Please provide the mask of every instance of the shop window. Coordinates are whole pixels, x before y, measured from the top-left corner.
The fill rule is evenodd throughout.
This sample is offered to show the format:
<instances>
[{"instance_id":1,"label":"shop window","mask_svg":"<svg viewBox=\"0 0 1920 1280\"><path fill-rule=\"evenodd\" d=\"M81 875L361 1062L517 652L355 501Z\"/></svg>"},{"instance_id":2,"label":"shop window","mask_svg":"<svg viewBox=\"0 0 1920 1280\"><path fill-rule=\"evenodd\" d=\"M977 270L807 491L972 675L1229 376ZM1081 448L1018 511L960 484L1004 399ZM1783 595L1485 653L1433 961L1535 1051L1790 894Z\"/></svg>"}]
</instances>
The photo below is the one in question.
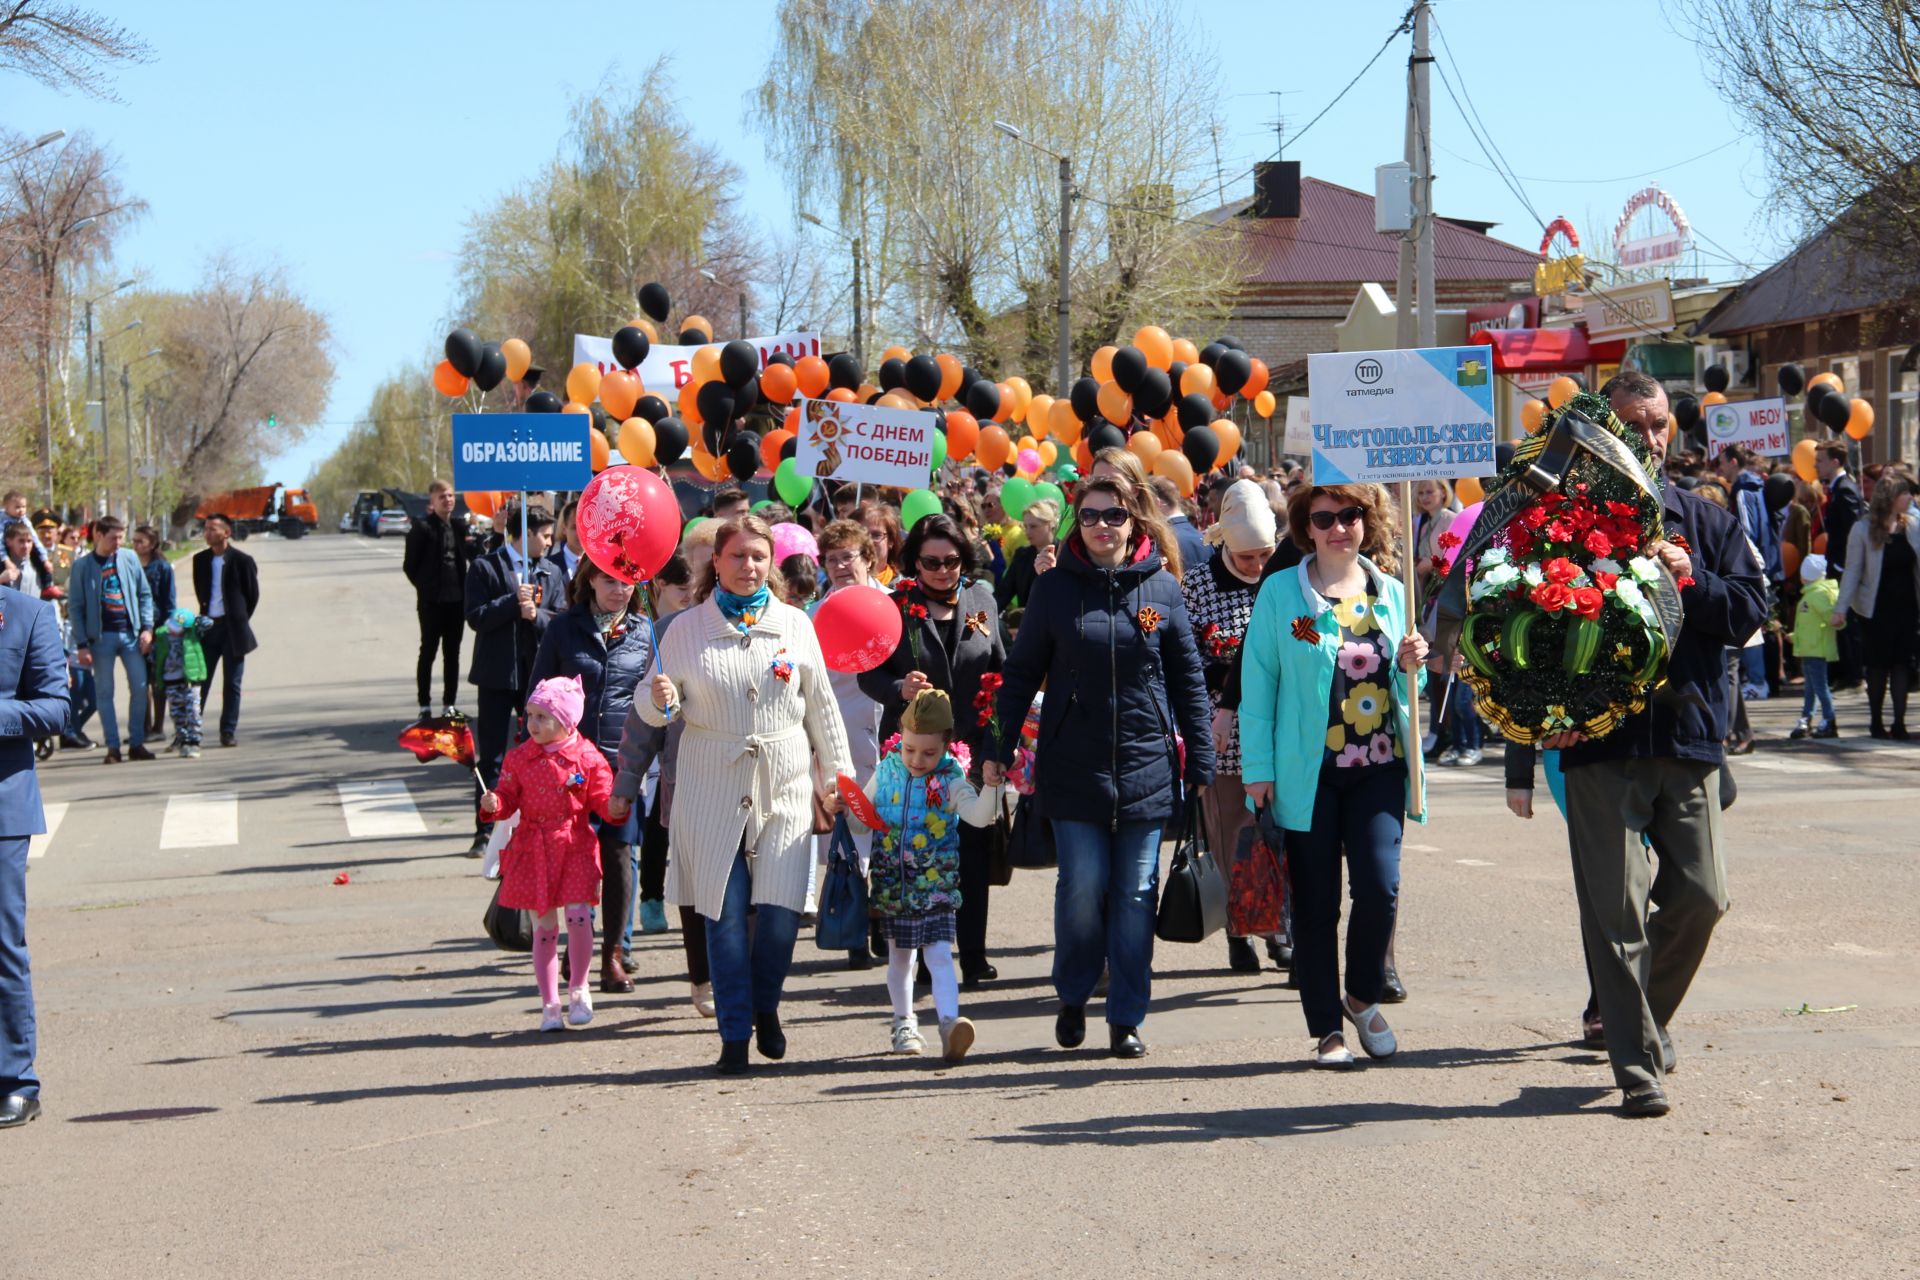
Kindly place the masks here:
<instances>
[{"instance_id":1,"label":"shop window","mask_svg":"<svg viewBox=\"0 0 1920 1280\"><path fill-rule=\"evenodd\" d=\"M1889 422L1889 433L1894 459L1910 463L1920 460L1920 345L1916 345L1903 353L1896 352L1889 356L1886 400Z\"/></svg>"}]
</instances>

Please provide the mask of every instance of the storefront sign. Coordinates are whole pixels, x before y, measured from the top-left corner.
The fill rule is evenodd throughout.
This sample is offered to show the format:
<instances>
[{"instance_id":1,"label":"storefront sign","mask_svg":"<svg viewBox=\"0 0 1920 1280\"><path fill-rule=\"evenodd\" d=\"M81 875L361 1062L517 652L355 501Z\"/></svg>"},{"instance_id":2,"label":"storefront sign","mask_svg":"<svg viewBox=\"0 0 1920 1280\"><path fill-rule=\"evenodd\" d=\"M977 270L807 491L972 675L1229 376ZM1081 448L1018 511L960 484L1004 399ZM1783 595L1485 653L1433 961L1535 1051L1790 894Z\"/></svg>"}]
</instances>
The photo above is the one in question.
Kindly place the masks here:
<instances>
[{"instance_id":1,"label":"storefront sign","mask_svg":"<svg viewBox=\"0 0 1920 1280\"><path fill-rule=\"evenodd\" d=\"M593 478L588 434L593 427L588 415L572 413L500 413L496 414L454 414L452 421L453 485L460 492L497 491L578 491Z\"/></svg>"},{"instance_id":2,"label":"storefront sign","mask_svg":"<svg viewBox=\"0 0 1920 1280\"><path fill-rule=\"evenodd\" d=\"M1304 456L1311 455L1313 439L1310 398L1301 396L1289 396L1287 402L1283 450L1286 454Z\"/></svg>"},{"instance_id":3,"label":"storefront sign","mask_svg":"<svg viewBox=\"0 0 1920 1280\"><path fill-rule=\"evenodd\" d=\"M1538 327L1541 305L1538 298L1526 298L1507 303L1493 303L1469 308L1466 312L1467 336L1471 340L1475 334L1487 330L1525 329Z\"/></svg>"},{"instance_id":4,"label":"storefront sign","mask_svg":"<svg viewBox=\"0 0 1920 1280\"><path fill-rule=\"evenodd\" d=\"M1663 279L1643 284L1623 287L1589 295L1583 310L1590 342L1656 337L1673 329L1674 321L1671 287L1668 281Z\"/></svg>"},{"instance_id":5,"label":"storefront sign","mask_svg":"<svg viewBox=\"0 0 1920 1280\"><path fill-rule=\"evenodd\" d=\"M1629 200L1615 226L1613 236L1616 252L1616 265L1623 270L1636 270L1663 267L1677 263L1682 257L1690 235L1690 226L1682 210L1669 194L1657 187L1647 187L1635 193ZM1650 209L1664 216L1671 225L1648 236L1629 239L1635 215Z\"/></svg>"},{"instance_id":6,"label":"storefront sign","mask_svg":"<svg viewBox=\"0 0 1920 1280\"><path fill-rule=\"evenodd\" d=\"M671 402L692 378L691 366L694 355L701 348L694 346L652 344L646 359L635 369L647 391ZM797 332L773 336L746 339L758 351L762 371L771 355L784 353L794 359L820 355L819 335L815 332ZM618 367L613 356L611 339L577 334L574 339L573 364L592 363L604 374Z\"/></svg>"},{"instance_id":7,"label":"storefront sign","mask_svg":"<svg viewBox=\"0 0 1920 1280\"><path fill-rule=\"evenodd\" d=\"M1708 441L1708 455L1710 459L1736 443L1764 456L1776 457L1789 455L1791 451L1790 429L1783 398L1771 398L1709 406L1703 412Z\"/></svg>"},{"instance_id":8,"label":"storefront sign","mask_svg":"<svg viewBox=\"0 0 1920 1280\"><path fill-rule=\"evenodd\" d=\"M928 483L933 462L934 414L925 411L903 410L829 400L806 400L802 402L801 426L795 453L796 467L802 475L909 489L924 488Z\"/></svg>"},{"instance_id":9,"label":"storefront sign","mask_svg":"<svg viewBox=\"0 0 1920 1280\"><path fill-rule=\"evenodd\" d=\"M1579 252L1580 244L1578 235L1571 223L1564 217L1558 217L1545 228L1539 251L1546 260L1535 269L1534 292L1539 297L1558 295L1584 286L1584 255ZM1549 257L1558 243L1564 243L1565 251L1561 257Z\"/></svg>"},{"instance_id":10,"label":"storefront sign","mask_svg":"<svg viewBox=\"0 0 1920 1280\"><path fill-rule=\"evenodd\" d=\"M1463 347L1313 355L1309 357L1313 444L1313 477L1316 484L1406 481L1492 475L1495 470L1492 354L1484 344Z\"/></svg>"}]
</instances>

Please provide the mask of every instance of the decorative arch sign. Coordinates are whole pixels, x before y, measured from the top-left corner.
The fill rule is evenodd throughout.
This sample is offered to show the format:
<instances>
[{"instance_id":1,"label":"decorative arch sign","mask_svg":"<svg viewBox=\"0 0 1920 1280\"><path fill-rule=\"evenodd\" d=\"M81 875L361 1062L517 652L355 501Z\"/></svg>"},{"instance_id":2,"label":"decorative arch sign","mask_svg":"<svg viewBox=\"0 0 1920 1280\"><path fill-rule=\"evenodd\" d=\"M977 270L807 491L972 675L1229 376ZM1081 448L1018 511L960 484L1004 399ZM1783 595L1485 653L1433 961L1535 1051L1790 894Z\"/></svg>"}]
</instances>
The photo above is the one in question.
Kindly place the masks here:
<instances>
[{"instance_id":1,"label":"decorative arch sign","mask_svg":"<svg viewBox=\"0 0 1920 1280\"><path fill-rule=\"evenodd\" d=\"M1539 250L1544 261L1535 268L1534 292L1538 298L1559 295L1583 287L1585 256L1581 253L1578 234L1568 219L1563 216L1554 219L1545 229ZM1564 252L1558 257L1550 256L1558 244L1565 244Z\"/></svg>"},{"instance_id":2,"label":"decorative arch sign","mask_svg":"<svg viewBox=\"0 0 1920 1280\"><path fill-rule=\"evenodd\" d=\"M1690 238L1690 225L1683 211L1670 194L1659 188L1650 186L1635 193L1630 197L1615 225L1613 237L1618 267L1624 270L1642 270L1666 267L1677 263L1682 257ZM1663 216L1669 225L1649 236L1630 238L1636 215L1648 210Z\"/></svg>"}]
</instances>

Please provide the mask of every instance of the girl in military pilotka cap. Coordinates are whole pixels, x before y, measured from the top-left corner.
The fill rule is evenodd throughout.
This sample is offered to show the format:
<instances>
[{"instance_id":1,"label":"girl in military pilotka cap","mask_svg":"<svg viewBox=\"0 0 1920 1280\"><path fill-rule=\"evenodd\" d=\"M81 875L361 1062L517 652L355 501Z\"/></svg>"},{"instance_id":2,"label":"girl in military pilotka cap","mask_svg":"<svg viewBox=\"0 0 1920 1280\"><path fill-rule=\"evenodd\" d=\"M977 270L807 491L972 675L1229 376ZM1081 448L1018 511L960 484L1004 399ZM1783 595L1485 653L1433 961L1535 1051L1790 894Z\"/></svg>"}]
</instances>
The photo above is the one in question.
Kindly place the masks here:
<instances>
[{"instance_id":1,"label":"girl in military pilotka cap","mask_svg":"<svg viewBox=\"0 0 1920 1280\"><path fill-rule=\"evenodd\" d=\"M958 1062L975 1039L972 1023L959 1015L957 980L952 952L959 906L959 821L982 827L992 824L1004 790L997 786L980 793L967 781L967 747L953 742L954 710L946 693L930 689L919 692L901 715L901 732L883 746L882 760L863 788L881 824L870 862L870 905L889 942L888 986L893 1008L892 1051L915 1055L924 1048L913 1009L912 983L916 956L923 954L930 971L944 1058Z\"/></svg>"}]
</instances>

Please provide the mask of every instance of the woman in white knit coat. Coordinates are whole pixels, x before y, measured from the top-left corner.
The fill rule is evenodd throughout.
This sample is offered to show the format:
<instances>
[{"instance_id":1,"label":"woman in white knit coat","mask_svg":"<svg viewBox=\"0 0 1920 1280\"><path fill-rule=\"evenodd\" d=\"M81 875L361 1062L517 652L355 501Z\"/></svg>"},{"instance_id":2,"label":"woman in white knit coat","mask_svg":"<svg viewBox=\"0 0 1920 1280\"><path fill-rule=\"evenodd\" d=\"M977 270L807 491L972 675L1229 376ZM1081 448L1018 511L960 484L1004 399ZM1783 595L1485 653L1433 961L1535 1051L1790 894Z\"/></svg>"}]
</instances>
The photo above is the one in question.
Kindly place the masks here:
<instances>
[{"instance_id":1,"label":"woman in white knit coat","mask_svg":"<svg viewBox=\"0 0 1920 1280\"><path fill-rule=\"evenodd\" d=\"M778 1059L786 1050L777 1012L812 874L813 759L826 780L851 771L846 735L811 621L771 594L767 580L773 564L772 531L756 516L743 516L720 527L712 561L701 582L701 601L681 615L661 644L661 669L638 708L648 724L663 725L676 716L684 718L669 832L672 865L707 925L709 967L723 1050L717 1069L729 1075L746 1070L748 1033L754 1033L763 1056ZM840 808L836 789L827 785L819 799L830 814Z\"/></svg>"}]
</instances>

